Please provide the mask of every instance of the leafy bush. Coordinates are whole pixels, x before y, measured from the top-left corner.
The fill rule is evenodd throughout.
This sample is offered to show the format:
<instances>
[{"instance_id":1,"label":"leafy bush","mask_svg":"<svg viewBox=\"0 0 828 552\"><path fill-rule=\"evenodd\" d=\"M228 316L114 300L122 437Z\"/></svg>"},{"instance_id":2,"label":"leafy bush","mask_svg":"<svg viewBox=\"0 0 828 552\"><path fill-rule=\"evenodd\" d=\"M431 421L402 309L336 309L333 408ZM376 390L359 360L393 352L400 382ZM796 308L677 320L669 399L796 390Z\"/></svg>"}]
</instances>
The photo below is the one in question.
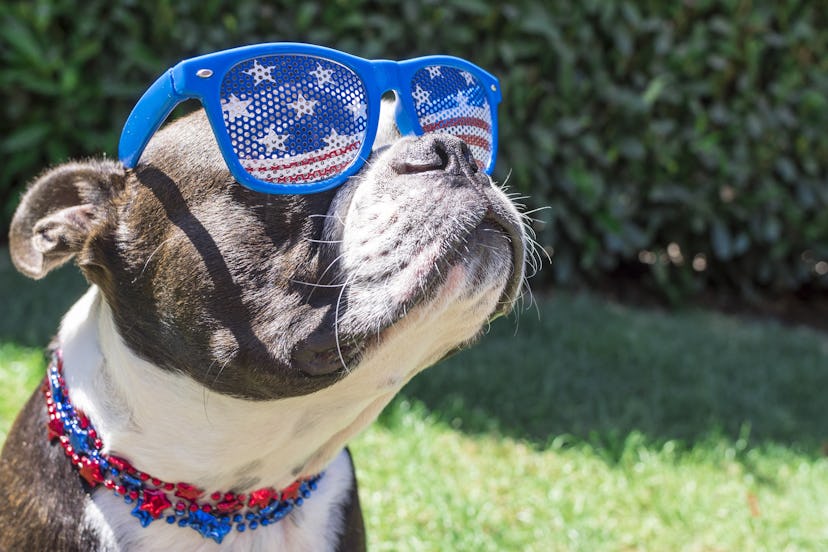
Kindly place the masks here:
<instances>
[{"instance_id":1,"label":"leafy bush","mask_svg":"<svg viewBox=\"0 0 828 552\"><path fill-rule=\"evenodd\" d=\"M449 53L471 59L502 77L499 178L530 197L530 206L550 206L536 214L539 241L554 255L547 276L562 284L597 279L622 270L644 275L666 294L678 296L712 285L755 293L828 288L828 59L828 15L815 3L687 0L683 2L634 2L630 0L523 0L494 4L480 0L405 2L354 0L320 4L294 0L275 7L251 0L109 1L34 0L0 5L0 88L2 96L0 191L0 227L5 228L24 183L45 166L68 158L114 152L120 127L138 96L160 72L181 58L246 43L291 40L324 44L367 57L401 58L432 53Z\"/></svg>"}]
</instances>

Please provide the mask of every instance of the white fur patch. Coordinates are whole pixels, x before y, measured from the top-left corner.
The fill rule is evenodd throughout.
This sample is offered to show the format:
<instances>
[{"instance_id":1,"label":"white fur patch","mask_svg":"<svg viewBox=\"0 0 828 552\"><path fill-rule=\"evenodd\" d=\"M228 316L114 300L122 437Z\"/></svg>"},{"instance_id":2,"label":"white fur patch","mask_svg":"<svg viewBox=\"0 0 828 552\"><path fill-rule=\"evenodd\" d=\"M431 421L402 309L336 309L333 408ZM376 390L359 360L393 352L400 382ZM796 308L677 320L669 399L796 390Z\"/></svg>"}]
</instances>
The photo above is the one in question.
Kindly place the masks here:
<instances>
[{"instance_id":1,"label":"white fur patch","mask_svg":"<svg viewBox=\"0 0 828 552\"><path fill-rule=\"evenodd\" d=\"M166 481L191 483L208 491L246 491L264 486L283 487L296 479L295 470L307 476L328 468L319 488L295 517L250 533L227 535L227 549L252 550L321 550L331 547L342 524L332 514L348 495L351 473L343 447L355 435L369 424L409 379L461 342L471 339L500 296L503 286L469 298L466 269L456 266L438 298L411 311L407 317L381 334L381 346L367 353L363 361L342 381L309 395L272 401L246 401L212 392L185 376L163 371L131 353L118 335L110 310L95 286L67 313L59 334L64 356L64 372L73 402L89 416L105 443L106 452L127 458L138 468ZM188 528L170 526L162 519L143 529L131 513L131 507L109 491L99 489L84 519L115 549L163 550L212 550L216 545ZM236 487L245 481L249 488Z\"/></svg>"}]
</instances>

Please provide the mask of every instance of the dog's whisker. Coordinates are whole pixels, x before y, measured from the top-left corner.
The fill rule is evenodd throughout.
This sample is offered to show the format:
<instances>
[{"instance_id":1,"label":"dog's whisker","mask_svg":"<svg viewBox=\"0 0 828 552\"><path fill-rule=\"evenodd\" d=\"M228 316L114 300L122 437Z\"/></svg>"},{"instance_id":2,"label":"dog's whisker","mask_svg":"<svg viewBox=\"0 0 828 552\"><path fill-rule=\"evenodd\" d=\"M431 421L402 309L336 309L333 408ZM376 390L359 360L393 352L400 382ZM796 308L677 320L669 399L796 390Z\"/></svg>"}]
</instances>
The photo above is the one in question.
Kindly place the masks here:
<instances>
[{"instance_id":1,"label":"dog's whisker","mask_svg":"<svg viewBox=\"0 0 828 552\"><path fill-rule=\"evenodd\" d=\"M295 284L303 285L315 288L341 288L348 284L347 283L339 284L323 284L303 281L299 280L291 279L289 281Z\"/></svg>"},{"instance_id":2,"label":"dog's whisker","mask_svg":"<svg viewBox=\"0 0 828 552\"><path fill-rule=\"evenodd\" d=\"M336 244L343 243L343 240L325 240L319 239L305 238L305 241L309 243L331 244Z\"/></svg>"},{"instance_id":3,"label":"dog's whisker","mask_svg":"<svg viewBox=\"0 0 828 552\"><path fill-rule=\"evenodd\" d=\"M147 258L141 271L137 277L132 280L132 283L135 284L138 280L138 279L142 278L147 268L150 261L155 254L168 242L176 238L174 236L164 240L159 244Z\"/></svg>"},{"instance_id":4,"label":"dog's whisker","mask_svg":"<svg viewBox=\"0 0 828 552\"><path fill-rule=\"evenodd\" d=\"M338 357L345 372L350 374L350 370L343 356L342 351L339 329L340 317L340 307L343 295L347 286L350 282L350 280L346 280L341 289L337 299L335 307L334 332Z\"/></svg>"}]
</instances>

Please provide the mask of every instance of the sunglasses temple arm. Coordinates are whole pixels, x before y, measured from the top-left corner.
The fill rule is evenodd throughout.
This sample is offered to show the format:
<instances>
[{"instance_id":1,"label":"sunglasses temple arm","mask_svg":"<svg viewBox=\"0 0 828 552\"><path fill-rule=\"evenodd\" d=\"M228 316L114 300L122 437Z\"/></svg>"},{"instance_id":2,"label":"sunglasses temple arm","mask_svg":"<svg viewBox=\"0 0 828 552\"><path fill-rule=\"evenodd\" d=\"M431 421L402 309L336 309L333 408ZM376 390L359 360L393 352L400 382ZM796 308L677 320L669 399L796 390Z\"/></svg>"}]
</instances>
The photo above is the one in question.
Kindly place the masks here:
<instances>
[{"instance_id":1,"label":"sunglasses temple arm","mask_svg":"<svg viewBox=\"0 0 828 552\"><path fill-rule=\"evenodd\" d=\"M130 114L123 128L119 144L119 158L126 168L134 168L149 140L177 105L186 98L175 90L172 70L168 70L156 80L150 88L142 96Z\"/></svg>"}]
</instances>

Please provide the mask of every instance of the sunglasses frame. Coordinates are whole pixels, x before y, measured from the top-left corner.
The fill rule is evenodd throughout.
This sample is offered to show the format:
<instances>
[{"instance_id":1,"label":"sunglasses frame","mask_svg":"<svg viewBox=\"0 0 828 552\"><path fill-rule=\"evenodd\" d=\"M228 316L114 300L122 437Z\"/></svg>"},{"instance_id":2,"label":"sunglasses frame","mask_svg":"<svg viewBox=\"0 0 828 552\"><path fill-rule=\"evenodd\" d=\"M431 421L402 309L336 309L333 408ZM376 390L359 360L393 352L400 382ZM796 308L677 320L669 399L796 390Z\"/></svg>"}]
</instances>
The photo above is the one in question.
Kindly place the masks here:
<instances>
[{"instance_id":1,"label":"sunglasses frame","mask_svg":"<svg viewBox=\"0 0 828 552\"><path fill-rule=\"evenodd\" d=\"M491 156L485 172L490 175L494 168L497 150L497 107L502 97L498 79L474 64L457 57L438 55L421 57L403 61L369 60L325 47L300 43L265 43L230 49L183 60L162 74L140 98L125 123L119 142L119 158L126 168L135 168L150 139L178 104L189 99L197 99L202 103L223 157L230 171L239 183L255 191L282 194L304 194L324 191L340 185L361 168L370 154L377 133L382 95L388 91L394 91L397 97L396 122L401 134L424 135L410 90L414 74L428 65L443 65L469 72L481 83L491 111L492 133ZM342 173L322 181L308 184L279 184L256 179L245 170L233 149L222 111L220 93L222 82L227 72L239 63L256 58L281 54L314 56L342 64L353 71L365 86L368 118L365 138L355 159Z\"/></svg>"}]
</instances>

